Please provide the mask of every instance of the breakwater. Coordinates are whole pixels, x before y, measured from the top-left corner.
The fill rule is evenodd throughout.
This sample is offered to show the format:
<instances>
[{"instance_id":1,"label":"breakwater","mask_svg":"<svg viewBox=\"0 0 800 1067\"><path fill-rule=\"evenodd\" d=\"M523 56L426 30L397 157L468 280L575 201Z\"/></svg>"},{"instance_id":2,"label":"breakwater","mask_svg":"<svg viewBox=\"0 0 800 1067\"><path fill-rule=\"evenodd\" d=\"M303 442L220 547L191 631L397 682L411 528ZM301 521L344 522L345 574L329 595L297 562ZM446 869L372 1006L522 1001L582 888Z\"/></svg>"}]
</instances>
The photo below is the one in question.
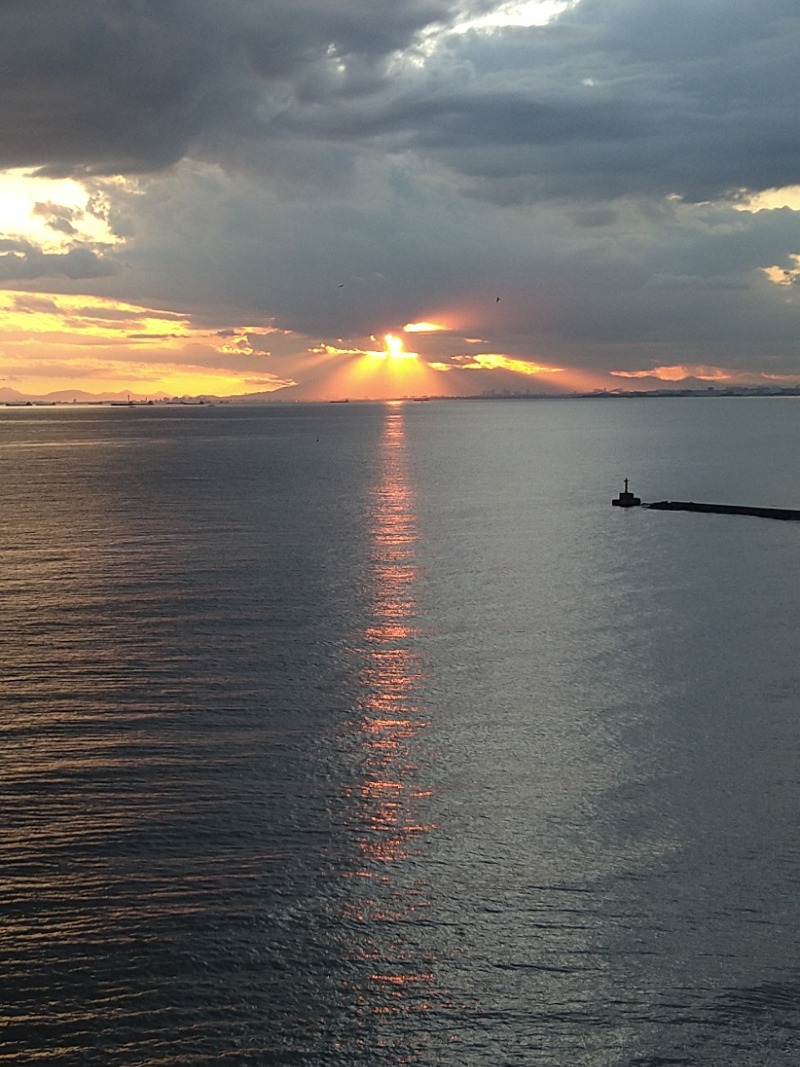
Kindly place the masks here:
<instances>
[{"instance_id":1,"label":"breakwater","mask_svg":"<svg viewBox=\"0 0 800 1067\"><path fill-rule=\"evenodd\" d=\"M787 520L800 520L800 509L743 506L719 504L663 500L642 505L653 510L685 511L723 514L746 515L767 518Z\"/></svg>"}]
</instances>

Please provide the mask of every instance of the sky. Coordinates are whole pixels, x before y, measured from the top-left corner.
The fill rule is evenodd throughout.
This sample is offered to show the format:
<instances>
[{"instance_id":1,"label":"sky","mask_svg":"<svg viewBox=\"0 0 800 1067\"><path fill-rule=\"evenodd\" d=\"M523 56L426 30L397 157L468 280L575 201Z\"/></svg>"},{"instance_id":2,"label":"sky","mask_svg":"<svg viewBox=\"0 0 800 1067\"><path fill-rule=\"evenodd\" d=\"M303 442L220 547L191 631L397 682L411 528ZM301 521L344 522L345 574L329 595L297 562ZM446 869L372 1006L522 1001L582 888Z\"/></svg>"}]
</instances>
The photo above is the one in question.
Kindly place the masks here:
<instances>
[{"instance_id":1,"label":"sky","mask_svg":"<svg viewBox=\"0 0 800 1067\"><path fill-rule=\"evenodd\" d=\"M286 401L535 392L800 384L800 78L800 6L789 0L211 0L2 0L0 27L0 396L243 396Z\"/></svg>"}]
</instances>

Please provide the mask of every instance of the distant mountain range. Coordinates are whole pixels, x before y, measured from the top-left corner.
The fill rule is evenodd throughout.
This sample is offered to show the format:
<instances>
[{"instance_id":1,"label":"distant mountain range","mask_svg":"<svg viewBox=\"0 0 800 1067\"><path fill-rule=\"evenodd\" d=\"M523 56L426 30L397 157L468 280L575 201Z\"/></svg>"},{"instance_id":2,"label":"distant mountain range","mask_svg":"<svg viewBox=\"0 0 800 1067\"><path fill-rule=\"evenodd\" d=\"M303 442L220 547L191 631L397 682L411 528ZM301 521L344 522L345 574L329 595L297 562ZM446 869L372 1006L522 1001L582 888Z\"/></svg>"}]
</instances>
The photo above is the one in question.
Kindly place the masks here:
<instances>
[{"instance_id":1,"label":"distant mountain range","mask_svg":"<svg viewBox=\"0 0 800 1067\"><path fill-rule=\"evenodd\" d=\"M107 392L95 394L80 390L63 390L51 392L43 395L23 394L11 388L0 388L0 403L22 404L27 403L40 404L97 403L117 401L125 402L130 399L134 401L159 400L169 399L167 394L161 393L144 396L127 391L119 392Z\"/></svg>"},{"instance_id":2,"label":"distant mountain range","mask_svg":"<svg viewBox=\"0 0 800 1067\"><path fill-rule=\"evenodd\" d=\"M131 402L136 404L172 402L198 402L254 403L275 402L279 392L283 401L301 399L285 389L274 392L262 392L226 397L219 397L212 394L204 394L196 396L172 396L163 392L143 394L127 390L115 392L106 392L92 393L78 389L53 391L45 394L24 394L12 388L0 388L0 405L16 405L25 404L42 405L124 403Z\"/></svg>"}]
</instances>

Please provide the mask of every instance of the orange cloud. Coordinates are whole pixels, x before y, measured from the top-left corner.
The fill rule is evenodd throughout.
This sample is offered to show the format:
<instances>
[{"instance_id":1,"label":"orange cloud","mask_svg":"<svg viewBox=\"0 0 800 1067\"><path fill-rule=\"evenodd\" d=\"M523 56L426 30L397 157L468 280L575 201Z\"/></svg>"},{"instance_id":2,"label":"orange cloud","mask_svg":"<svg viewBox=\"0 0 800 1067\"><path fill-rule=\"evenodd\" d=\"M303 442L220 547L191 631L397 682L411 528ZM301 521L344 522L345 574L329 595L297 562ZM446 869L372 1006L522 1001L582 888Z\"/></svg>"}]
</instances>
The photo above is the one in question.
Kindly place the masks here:
<instances>
[{"instance_id":1,"label":"orange cloud","mask_svg":"<svg viewBox=\"0 0 800 1067\"><path fill-rule=\"evenodd\" d=\"M446 328L441 325L425 321L414 323L408 323L403 326L403 331L407 333L429 333L442 331Z\"/></svg>"},{"instance_id":2,"label":"orange cloud","mask_svg":"<svg viewBox=\"0 0 800 1067\"><path fill-rule=\"evenodd\" d=\"M459 368L467 370L486 370L501 369L525 375L535 375L553 373L563 373L564 368L558 367L552 367L509 357L498 353L478 353L468 356L457 357Z\"/></svg>"},{"instance_id":3,"label":"orange cloud","mask_svg":"<svg viewBox=\"0 0 800 1067\"><path fill-rule=\"evenodd\" d=\"M628 378L655 378L663 381L674 382L692 378L707 381L728 381L733 376L722 368L705 365L679 365L665 365L646 370L633 371L611 370L610 374L617 377Z\"/></svg>"},{"instance_id":4,"label":"orange cloud","mask_svg":"<svg viewBox=\"0 0 800 1067\"><path fill-rule=\"evenodd\" d=\"M800 279L800 255L794 254L790 254L788 258L796 263L793 268L786 268L776 265L770 266L762 269L767 278L774 284L781 286L791 286L797 284Z\"/></svg>"},{"instance_id":5,"label":"orange cloud","mask_svg":"<svg viewBox=\"0 0 800 1067\"><path fill-rule=\"evenodd\" d=\"M221 331L195 325L190 315L85 295L44 295L26 292L0 292L0 331L5 377L13 377L18 387L36 395L55 390L84 387L113 391L133 388L143 393L236 395L247 390L247 378L233 360L247 357L256 359L268 355L250 342L272 332L270 328L244 326ZM294 384L293 378L266 374L273 389Z\"/></svg>"}]
</instances>

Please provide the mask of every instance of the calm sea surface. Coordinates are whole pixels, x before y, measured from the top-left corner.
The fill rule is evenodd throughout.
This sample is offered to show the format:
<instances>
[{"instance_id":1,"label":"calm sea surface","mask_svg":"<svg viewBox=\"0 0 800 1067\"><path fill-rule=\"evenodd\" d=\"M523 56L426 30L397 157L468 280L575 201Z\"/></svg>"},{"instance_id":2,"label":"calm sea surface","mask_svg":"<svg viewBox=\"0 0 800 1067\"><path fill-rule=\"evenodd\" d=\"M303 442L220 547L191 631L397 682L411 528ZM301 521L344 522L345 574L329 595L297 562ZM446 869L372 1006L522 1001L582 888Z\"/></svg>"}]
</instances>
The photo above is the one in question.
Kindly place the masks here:
<instances>
[{"instance_id":1,"label":"calm sea surface","mask_svg":"<svg viewBox=\"0 0 800 1067\"><path fill-rule=\"evenodd\" d=\"M467 1065L471 1067L797 1067L800 1041L800 524L734 516L616 510L609 505L626 475L641 497L800 507L800 399L745 399L612 401L494 401L320 406L0 409L0 1063L65 1065Z\"/></svg>"}]
</instances>

